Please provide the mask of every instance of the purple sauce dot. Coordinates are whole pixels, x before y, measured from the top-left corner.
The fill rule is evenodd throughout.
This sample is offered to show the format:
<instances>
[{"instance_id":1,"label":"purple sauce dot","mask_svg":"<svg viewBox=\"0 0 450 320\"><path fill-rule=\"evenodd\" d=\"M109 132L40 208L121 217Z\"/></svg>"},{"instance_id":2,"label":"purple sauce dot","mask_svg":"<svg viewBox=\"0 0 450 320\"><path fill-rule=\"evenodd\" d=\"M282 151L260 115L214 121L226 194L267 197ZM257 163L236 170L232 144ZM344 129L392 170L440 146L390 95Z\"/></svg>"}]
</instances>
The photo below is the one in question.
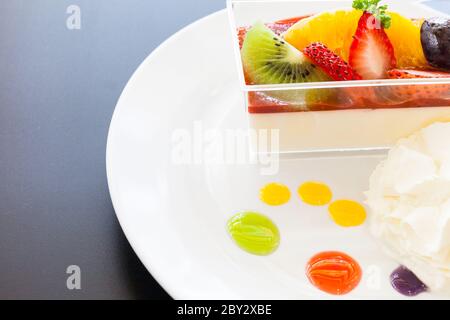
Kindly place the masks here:
<instances>
[{"instance_id":1,"label":"purple sauce dot","mask_svg":"<svg viewBox=\"0 0 450 320\"><path fill-rule=\"evenodd\" d=\"M394 289L400 293L407 296L415 296L423 292L427 291L427 286L419 279L418 279L416 275L404 266L400 266L392 272L390 277L391 283Z\"/></svg>"}]
</instances>

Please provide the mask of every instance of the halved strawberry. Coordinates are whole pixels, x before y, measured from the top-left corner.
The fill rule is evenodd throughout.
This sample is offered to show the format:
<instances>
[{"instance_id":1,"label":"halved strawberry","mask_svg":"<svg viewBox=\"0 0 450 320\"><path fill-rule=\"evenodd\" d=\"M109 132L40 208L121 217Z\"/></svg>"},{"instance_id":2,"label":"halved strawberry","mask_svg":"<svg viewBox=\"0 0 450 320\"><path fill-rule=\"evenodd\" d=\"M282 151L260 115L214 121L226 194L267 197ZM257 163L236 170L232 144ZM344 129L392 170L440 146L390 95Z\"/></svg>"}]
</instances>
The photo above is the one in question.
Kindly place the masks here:
<instances>
[{"instance_id":1,"label":"halved strawberry","mask_svg":"<svg viewBox=\"0 0 450 320\"><path fill-rule=\"evenodd\" d=\"M324 45L320 43L316 42L308 46L304 49L303 53L310 58L315 65L319 67L329 75L332 79L336 81L351 80L361 80L362 78L358 73L354 71L352 67L339 56L330 50Z\"/></svg>"},{"instance_id":2,"label":"halved strawberry","mask_svg":"<svg viewBox=\"0 0 450 320\"><path fill-rule=\"evenodd\" d=\"M380 22L371 14L367 12L364 12L359 21L357 29L350 49L349 64L361 75L363 79L376 79L385 78L387 71L396 67L396 60L393 47Z\"/></svg>"},{"instance_id":3,"label":"halved strawberry","mask_svg":"<svg viewBox=\"0 0 450 320\"><path fill-rule=\"evenodd\" d=\"M435 101L439 100L446 101L450 100L450 84L431 84L427 85L419 84L411 84L409 85L398 85L386 86L377 88L377 97L386 101L386 103L397 103L413 102L420 106L425 101ZM394 69L387 72L390 79L406 79L429 78L450 78L450 73L437 71L406 69Z\"/></svg>"},{"instance_id":4,"label":"halved strawberry","mask_svg":"<svg viewBox=\"0 0 450 320\"><path fill-rule=\"evenodd\" d=\"M361 80L362 78L354 69L339 56L330 50L324 45L320 43L313 43L304 49L303 53L311 59L314 64L322 69L329 76L336 81ZM349 87L338 91L340 103L344 106L348 106L352 105L356 106L360 106L364 105L364 98L371 94L366 88L353 88Z\"/></svg>"},{"instance_id":5,"label":"halved strawberry","mask_svg":"<svg viewBox=\"0 0 450 320\"><path fill-rule=\"evenodd\" d=\"M387 74L390 79L403 79L424 78L450 78L450 73L441 71L429 70L407 69L392 69L394 70L389 70Z\"/></svg>"}]
</instances>

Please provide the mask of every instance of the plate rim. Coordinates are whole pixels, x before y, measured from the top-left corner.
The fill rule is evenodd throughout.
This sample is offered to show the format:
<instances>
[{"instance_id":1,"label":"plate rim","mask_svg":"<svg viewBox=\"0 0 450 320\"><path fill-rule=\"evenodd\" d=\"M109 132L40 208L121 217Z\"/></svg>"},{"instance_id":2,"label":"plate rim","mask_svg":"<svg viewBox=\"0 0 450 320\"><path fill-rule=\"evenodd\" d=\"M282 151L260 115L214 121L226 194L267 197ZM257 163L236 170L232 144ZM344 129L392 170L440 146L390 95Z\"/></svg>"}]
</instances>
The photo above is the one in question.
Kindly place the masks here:
<instances>
[{"instance_id":1,"label":"plate rim","mask_svg":"<svg viewBox=\"0 0 450 320\"><path fill-rule=\"evenodd\" d=\"M112 140L112 133L115 129L117 116L123 100L136 78L138 73L159 54L159 52L197 25L214 18L219 15L226 14L226 7L207 15L192 22L178 30L161 43L152 51L145 58L134 71L122 90L114 109L110 122L108 130L105 156L106 164L106 173L108 189L115 214L126 239L141 262L150 274L172 299L180 299L177 289L168 285L162 272L153 266L144 257L131 232L127 229L124 216L125 214L120 212L119 206L112 187L115 174L113 173L111 156Z\"/></svg>"}]
</instances>

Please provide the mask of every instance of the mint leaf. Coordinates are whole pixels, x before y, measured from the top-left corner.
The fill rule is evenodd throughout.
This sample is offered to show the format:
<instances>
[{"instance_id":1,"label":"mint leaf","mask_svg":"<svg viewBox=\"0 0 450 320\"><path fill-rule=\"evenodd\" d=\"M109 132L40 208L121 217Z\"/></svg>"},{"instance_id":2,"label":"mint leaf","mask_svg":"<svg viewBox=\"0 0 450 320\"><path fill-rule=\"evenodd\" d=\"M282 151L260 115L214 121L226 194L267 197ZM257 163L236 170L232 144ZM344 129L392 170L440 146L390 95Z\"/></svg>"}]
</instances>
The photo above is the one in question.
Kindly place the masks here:
<instances>
[{"instance_id":1,"label":"mint leaf","mask_svg":"<svg viewBox=\"0 0 450 320\"><path fill-rule=\"evenodd\" d=\"M382 24L383 28L388 29L391 25L391 16L390 16L387 14L381 14L379 18Z\"/></svg>"}]
</instances>

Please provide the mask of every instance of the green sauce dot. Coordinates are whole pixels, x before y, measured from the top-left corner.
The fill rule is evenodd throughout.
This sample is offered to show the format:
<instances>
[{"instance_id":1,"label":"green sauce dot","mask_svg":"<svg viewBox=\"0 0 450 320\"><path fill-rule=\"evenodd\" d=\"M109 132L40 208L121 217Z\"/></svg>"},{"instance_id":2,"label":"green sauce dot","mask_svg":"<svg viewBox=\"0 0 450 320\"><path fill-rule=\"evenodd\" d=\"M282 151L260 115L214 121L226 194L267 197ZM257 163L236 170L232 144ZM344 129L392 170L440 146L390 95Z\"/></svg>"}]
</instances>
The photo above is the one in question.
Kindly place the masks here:
<instances>
[{"instance_id":1,"label":"green sauce dot","mask_svg":"<svg viewBox=\"0 0 450 320\"><path fill-rule=\"evenodd\" d=\"M229 233L237 245L242 249L252 254L259 255L268 255L275 251L279 245L280 237L277 226L267 217L261 214L253 212L243 212L235 215L228 220L227 227Z\"/></svg>"}]
</instances>

